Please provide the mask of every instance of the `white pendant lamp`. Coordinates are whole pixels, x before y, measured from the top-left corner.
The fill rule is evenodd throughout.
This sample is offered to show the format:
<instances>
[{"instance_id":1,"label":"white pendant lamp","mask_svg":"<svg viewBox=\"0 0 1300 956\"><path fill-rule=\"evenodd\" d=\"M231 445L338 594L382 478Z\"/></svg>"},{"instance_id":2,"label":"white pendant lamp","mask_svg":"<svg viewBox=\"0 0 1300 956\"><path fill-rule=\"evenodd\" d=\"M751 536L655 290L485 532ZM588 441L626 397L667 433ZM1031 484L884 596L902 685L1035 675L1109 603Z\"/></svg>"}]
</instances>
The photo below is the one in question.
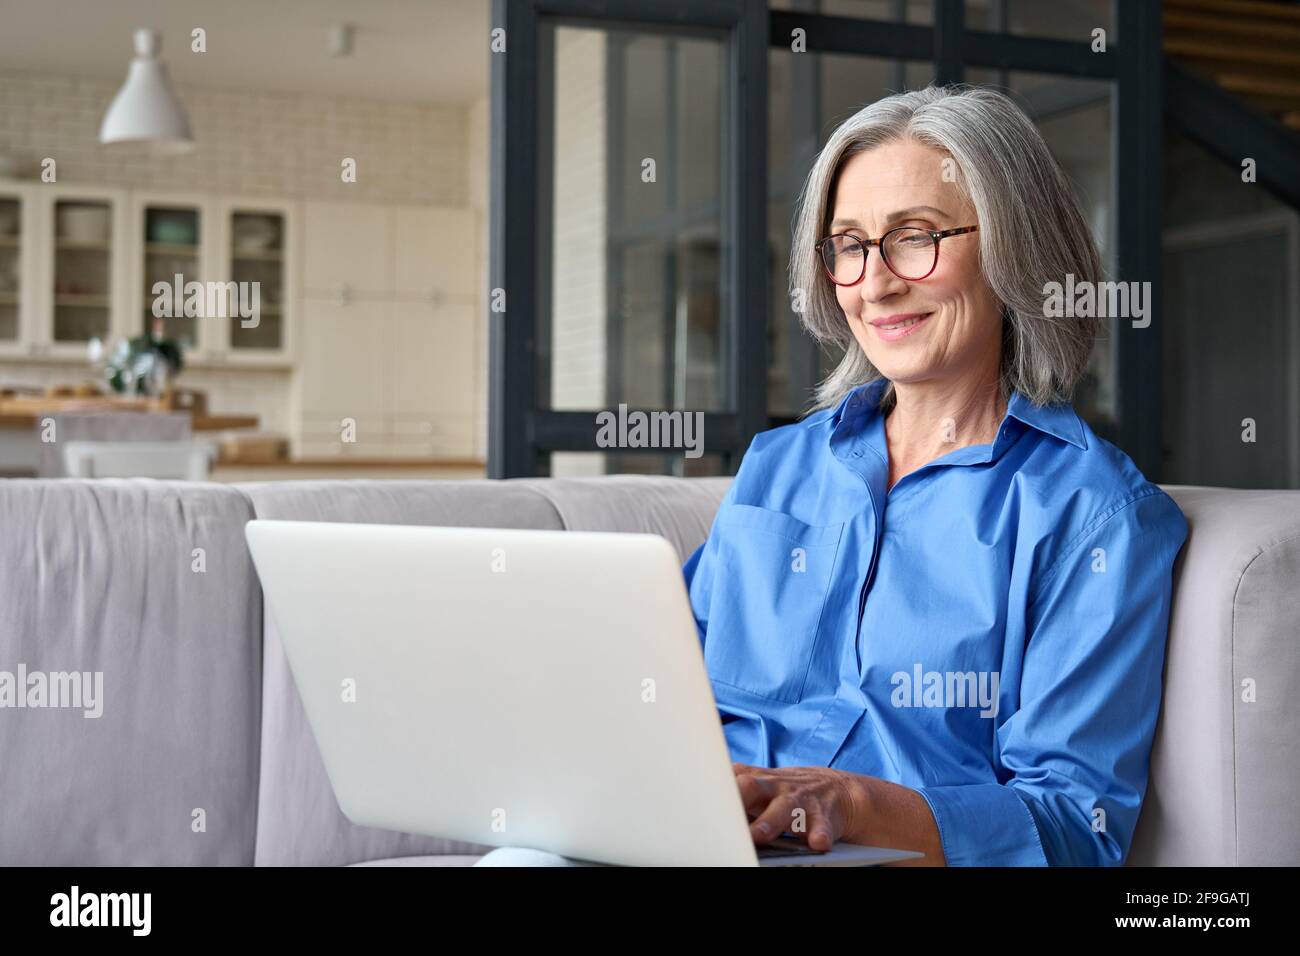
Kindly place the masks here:
<instances>
[{"instance_id":1,"label":"white pendant lamp","mask_svg":"<svg viewBox=\"0 0 1300 956\"><path fill-rule=\"evenodd\" d=\"M161 42L159 32L149 29L136 29L134 36L136 55L130 64L126 81L110 105L103 119L99 135L101 143L144 142L164 153L183 153L193 148L193 138L187 114L171 87L166 67L158 58Z\"/></svg>"}]
</instances>

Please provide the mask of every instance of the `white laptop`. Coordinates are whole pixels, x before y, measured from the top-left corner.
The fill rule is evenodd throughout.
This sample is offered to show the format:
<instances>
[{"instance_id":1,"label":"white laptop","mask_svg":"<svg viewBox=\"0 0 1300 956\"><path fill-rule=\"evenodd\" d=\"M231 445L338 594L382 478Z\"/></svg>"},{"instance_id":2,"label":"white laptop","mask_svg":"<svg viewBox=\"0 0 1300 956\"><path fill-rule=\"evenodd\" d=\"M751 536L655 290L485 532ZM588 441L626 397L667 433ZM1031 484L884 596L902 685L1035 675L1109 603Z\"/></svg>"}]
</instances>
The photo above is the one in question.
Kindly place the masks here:
<instances>
[{"instance_id":1,"label":"white laptop","mask_svg":"<svg viewBox=\"0 0 1300 956\"><path fill-rule=\"evenodd\" d=\"M339 806L355 824L491 845L530 847L589 862L634 865L869 865L921 856L915 852L841 843L818 854L792 838L756 853L711 690L677 555L666 539L650 535L253 520L245 526L248 544Z\"/></svg>"}]
</instances>

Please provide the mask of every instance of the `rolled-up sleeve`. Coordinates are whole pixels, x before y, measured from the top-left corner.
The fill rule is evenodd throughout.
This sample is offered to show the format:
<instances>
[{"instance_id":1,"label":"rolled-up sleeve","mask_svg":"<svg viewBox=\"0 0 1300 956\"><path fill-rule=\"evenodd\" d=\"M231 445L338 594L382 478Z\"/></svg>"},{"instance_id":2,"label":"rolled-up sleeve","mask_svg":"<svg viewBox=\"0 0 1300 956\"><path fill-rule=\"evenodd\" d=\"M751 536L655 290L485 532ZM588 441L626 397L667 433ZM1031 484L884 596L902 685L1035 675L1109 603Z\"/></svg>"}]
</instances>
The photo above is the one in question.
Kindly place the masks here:
<instances>
[{"instance_id":1,"label":"rolled-up sleeve","mask_svg":"<svg viewBox=\"0 0 1300 956\"><path fill-rule=\"evenodd\" d=\"M1000 782L919 788L934 815L948 865L1121 865L1127 857L1147 784L1150 754L1160 706L1174 563L1187 535L1187 522L1172 499L1157 489L1100 514L1068 544L1039 577L1027 607L1026 635L1017 706L996 730Z\"/></svg>"}]
</instances>

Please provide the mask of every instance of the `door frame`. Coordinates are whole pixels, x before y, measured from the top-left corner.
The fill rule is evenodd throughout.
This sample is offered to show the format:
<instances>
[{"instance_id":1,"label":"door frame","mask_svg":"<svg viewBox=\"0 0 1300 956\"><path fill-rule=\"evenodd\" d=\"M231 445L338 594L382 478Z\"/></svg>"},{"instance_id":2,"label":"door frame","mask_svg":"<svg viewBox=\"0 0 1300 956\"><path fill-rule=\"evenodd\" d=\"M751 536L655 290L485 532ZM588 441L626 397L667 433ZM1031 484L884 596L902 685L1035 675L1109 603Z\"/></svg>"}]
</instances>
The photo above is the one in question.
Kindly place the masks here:
<instances>
[{"instance_id":1,"label":"door frame","mask_svg":"<svg viewBox=\"0 0 1300 956\"><path fill-rule=\"evenodd\" d=\"M504 30L505 52L491 52L489 341L488 474L494 478L536 476L538 452L598 449L594 411L560 411L539 407L537 349L541 309L549 309L551 247L549 190L544 188L552 147L540 116L540 86L549 81L541 36L542 20L587 27L642 27L655 32L686 28L708 28L725 32L724 140L729 146L722 172L722 235L732 254L726 256L722 279L723 318L729 325L725 358L727 411L703 414L707 454L722 454L725 469L733 474L752 436L766 427L767 337L747 334L740 316L767 314L768 278L766 256L755 256L737 237L766 236L768 11L765 2L747 0L493 0L492 30Z\"/></svg>"}]
</instances>

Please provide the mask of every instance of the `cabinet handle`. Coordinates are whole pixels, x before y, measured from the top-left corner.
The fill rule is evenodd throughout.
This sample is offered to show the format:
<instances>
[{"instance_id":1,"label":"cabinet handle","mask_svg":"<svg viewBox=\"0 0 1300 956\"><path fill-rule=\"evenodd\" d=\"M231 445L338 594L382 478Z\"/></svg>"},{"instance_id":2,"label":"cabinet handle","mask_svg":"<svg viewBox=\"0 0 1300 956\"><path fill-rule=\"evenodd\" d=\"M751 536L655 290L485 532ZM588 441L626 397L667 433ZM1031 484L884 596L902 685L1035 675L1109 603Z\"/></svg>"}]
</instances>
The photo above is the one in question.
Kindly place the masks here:
<instances>
[{"instance_id":1,"label":"cabinet handle","mask_svg":"<svg viewBox=\"0 0 1300 956\"><path fill-rule=\"evenodd\" d=\"M338 287L336 295L337 304L341 306L351 304L353 298L351 289L348 284L344 283Z\"/></svg>"}]
</instances>

